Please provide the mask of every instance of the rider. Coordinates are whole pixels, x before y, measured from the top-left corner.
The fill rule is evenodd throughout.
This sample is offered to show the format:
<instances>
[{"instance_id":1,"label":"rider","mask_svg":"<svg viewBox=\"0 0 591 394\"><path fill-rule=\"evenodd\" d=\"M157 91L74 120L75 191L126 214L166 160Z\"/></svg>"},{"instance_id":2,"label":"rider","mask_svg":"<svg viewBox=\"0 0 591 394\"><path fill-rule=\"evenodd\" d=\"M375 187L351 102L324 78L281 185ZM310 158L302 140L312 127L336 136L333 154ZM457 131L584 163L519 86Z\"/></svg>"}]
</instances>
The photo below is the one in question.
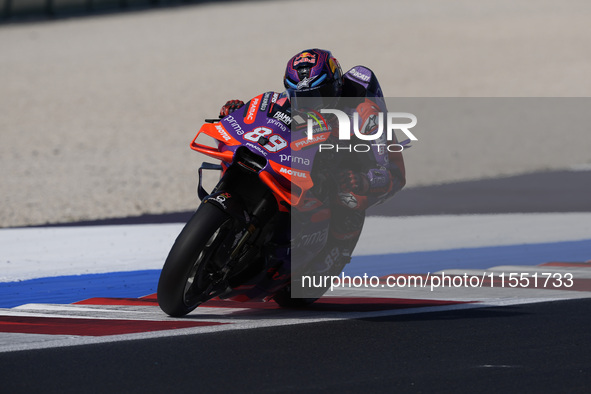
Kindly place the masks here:
<instances>
[{"instance_id":1,"label":"rider","mask_svg":"<svg viewBox=\"0 0 591 394\"><path fill-rule=\"evenodd\" d=\"M375 75L370 69L358 65L343 74L337 60L332 55L330 51L318 49L309 49L297 53L288 61L284 77L284 85L287 90L274 105L282 107L284 113L289 106L296 106L299 99L318 99L317 108L335 108L341 100L348 103L349 115L356 111L359 115L359 130L364 134L373 134L378 130L377 114L387 112L381 88ZM391 197L406 184L404 162L401 152L390 152L373 144L371 155L363 155L371 161L360 170L356 168L341 168L336 175L338 192L333 197L334 205L329 238L325 260L315 268L316 273L327 272L333 268L340 269L349 262L351 254L359 238L364 221L366 209ZM230 100L221 108L220 117L226 116L244 105L241 100ZM355 104L351 106L350 98L357 98Z\"/></svg>"}]
</instances>

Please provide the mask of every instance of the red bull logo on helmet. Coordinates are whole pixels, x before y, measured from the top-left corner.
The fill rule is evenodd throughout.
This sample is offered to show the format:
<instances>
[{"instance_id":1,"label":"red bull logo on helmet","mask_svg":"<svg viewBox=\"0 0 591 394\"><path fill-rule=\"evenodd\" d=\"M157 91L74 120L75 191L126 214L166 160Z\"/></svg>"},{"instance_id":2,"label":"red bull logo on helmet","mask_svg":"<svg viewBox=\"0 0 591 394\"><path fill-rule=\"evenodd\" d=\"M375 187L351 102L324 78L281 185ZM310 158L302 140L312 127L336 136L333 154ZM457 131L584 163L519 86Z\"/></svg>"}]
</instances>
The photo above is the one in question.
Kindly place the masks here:
<instances>
[{"instance_id":1,"label":"red bull logo on helmet","mask_svg":"<svg viewBox=\"0 0 591 394\"><path fill-rule=\"evenodd\" d=\"M315 66L317 59L317 55L313 53L309 52L303 52L297 56L294 60L293 63L293 67L294 67L300 64L305 63L311 66Z\"/></svg>"}]
</instances>

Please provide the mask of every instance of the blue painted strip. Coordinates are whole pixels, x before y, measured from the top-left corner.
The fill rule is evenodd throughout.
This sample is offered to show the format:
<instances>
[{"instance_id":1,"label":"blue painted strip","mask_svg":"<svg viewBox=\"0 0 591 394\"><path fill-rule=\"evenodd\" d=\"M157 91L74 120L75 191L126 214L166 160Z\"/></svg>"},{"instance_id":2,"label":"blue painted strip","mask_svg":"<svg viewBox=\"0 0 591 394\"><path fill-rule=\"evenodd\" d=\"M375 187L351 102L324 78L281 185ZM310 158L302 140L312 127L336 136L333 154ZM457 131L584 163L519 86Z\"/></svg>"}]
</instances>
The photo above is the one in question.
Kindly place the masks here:
<instances>
[{"instance_id":1,"label":"blue painted strip","mask_svg":"<svg viewBox=\"0 0 591 394\"><path fill-rule=\"evenodd\" d=\"M160 270L137 271L55 277L34 279L25 281L0 283L0 308L10 308L29 303L48 303L67 304L95 297L130 297L135 298L145 296L156 292Z\"/></svg>"},{"instance_id":2,"label":"blue painted strip","mask_svg":"<svg viewBox=\"0 0 591 394\"><path fill-rule=\"evenodd\" d=\"M549 243L455 249L440 251L416 252L383 255L361 256L354 257L350 264L346 266L344 272L349 275L362 275L366 273L369 275L382 276L395 273L421 273L434 272L449 269L484 269L502 265L536 265L552 261L569 262L583 262L591 259L591 240Z\"/></svg>"}]
</instances>

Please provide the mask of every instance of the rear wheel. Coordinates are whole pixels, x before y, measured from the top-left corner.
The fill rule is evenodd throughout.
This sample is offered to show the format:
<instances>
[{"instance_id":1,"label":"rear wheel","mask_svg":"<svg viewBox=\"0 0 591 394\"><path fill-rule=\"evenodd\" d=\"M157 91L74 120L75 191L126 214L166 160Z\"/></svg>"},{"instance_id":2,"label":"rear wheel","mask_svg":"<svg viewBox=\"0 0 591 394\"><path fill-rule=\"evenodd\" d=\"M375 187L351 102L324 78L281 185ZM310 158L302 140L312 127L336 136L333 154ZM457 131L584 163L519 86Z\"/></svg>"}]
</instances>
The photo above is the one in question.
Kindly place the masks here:
<instances>
[{"instance_id":1,"label":"rear wheel","mask_svg":"<svg viewBox=\"0 0 591 394\"><path fill-rule=\"evenodd\" d=\"M286 286L274 295L273 300L280 306L284 308L302 308L310 305L315 302L319 298L291 298L291 286Z\"/></svg>"},{"instance_id":2,"label":"rear wheel","mask_svg":"<svg viewBox=\"0 0 591 394\"><path fill-rule=\"evenodd\" d=\"M215 291L219 290L221 276L220 272L221 266L227 262L228 249L222 246L234 229L233 221L225 212L211 204L202 204L185 226L177 238L167 258L161 273L158 285L157 296L160 308L170 316L177 317L185 315L193 310L199 305L216 295Z\"/></svg>"}]
</instances>

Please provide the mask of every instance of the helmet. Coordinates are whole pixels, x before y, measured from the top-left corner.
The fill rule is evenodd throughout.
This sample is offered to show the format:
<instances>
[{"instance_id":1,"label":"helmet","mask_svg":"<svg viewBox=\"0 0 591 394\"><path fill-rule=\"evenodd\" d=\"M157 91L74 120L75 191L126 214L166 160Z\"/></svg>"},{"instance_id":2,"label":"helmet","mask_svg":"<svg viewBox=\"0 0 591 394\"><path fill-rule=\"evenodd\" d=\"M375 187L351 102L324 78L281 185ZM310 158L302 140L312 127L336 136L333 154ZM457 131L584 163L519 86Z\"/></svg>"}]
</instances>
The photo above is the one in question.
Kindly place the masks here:
<instances>
[{"instance_id":1,"label":"helmet","mask_svg":"<svg viewBox=\"0 0 591 394\"><path fill-rule=\"evenodd\" d=\"M306 107L328 108L336 103L336 99L341 95L343 82L342 77L342 72L339 63L332 55L330 51L318 49L308 49L298 53L288 61L284 78L284 85L287 90L293 105L297 107L297 100L300 98L315 98L305 101Z\"/></svg>"}]
</instances>

